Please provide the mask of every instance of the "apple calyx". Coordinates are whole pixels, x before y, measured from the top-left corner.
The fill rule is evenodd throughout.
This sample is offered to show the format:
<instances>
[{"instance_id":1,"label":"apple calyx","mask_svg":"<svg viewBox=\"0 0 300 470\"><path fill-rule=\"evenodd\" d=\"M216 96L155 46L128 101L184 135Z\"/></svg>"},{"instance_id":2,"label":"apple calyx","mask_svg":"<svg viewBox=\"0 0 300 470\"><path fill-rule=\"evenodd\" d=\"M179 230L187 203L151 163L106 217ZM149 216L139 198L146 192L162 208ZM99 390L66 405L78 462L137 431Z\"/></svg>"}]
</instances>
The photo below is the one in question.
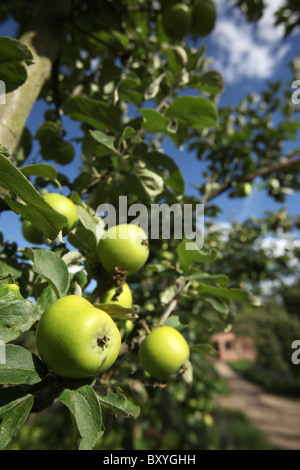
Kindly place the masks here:
<instances>
[{"instance_id":1,"label":"apple calyx","mask_svg":"<svg viewBox=\"0 0 300 470\"><path fill-rule=\"evenodd\" d=\"M103 348L107 348L109 343L110 339L106 334L107 333L103 333L97 338L97 342L98 346L102 347Z\"/></svg>"},{"instance_id":2,"label":"apple calyx","mask_svg":"<svg viewBox=\"0 0 300 470\"><path fill-rule=\"evenodd\" d=\"M142 239L141 241L141 245L143 245L147 247L148 249L150 247L149 240L147 239Z\"/></svg>"}]
</instances>

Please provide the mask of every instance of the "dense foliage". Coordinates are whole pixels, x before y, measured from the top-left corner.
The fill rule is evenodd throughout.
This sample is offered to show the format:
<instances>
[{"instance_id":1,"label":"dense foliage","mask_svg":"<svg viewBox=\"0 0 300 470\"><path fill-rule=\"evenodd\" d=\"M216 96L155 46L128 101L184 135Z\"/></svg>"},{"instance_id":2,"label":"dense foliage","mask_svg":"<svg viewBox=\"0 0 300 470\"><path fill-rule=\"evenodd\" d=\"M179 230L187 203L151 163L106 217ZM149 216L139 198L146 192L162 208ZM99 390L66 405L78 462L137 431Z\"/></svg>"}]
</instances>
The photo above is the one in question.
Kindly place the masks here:
<instances>
[{"instance_id":1,"label":"dense foliage","mask_svg":"<svg viewBox=\"0 0 300 470\"><path fill-rule=\"evenodd\" d=\"M214 395L225 388L210 363L216 353L209 340L211 333L229 328L243 305L255 310L262 305L264 281L282 281L289 276L296 276L300 251L295 236L300 220L287 213L284 204L290 192L299 190L300 149L287 147L288 142L297 140L299 125L296 114L300 110L291 100L291 83L269 83L261 96L251 94L234 107L221 108L218 104L225 85L220 71L211 69L204 41L210 32L201 33L192 21L201 1L183 1L189 19L183 29L180 16L175 36L166 26L165 13L178 1L100 0L27 1L1 1L0 18L2 22L12 17L18 26L17 38L0 37L0 75L6 86L6 105L0 107L0 212L12 211L20 216L20 225L30 222L33 237L26 248L18 248L12 233L7 239L1 234L0 269L0 339L5 345L6 360L0 367L0 448L6 448L17 433L26 443L26 420L41 437L41 447L58 445L41 431L43 421L61 432L67 411L72 418L59 445L82 449L105 448L208 448L205 430L211 426ZM35 340L37 326L44 311L58 299L70 294L82 296L111 315L121 331L122 343L118 359L108 371L90 379L71 380L52 374L38 356ZM202 249L186 250L187 237L175 238L172 231L178 218L171 216L170 237L149 238L149 258L140 270L131 274L106 272L97 255L103 220L97 208L102 204L112 204L122 216L119 196L125 196L128 207L140 204L128 219L132 222L142 206L148 210L155 204L177 205L182 212L186 204L193 205L193 232L198 221L195 206L205 204L205 237ZM138 357L139 345L147 333L159 325L168 325L180 330L189 345L191 355L181 374L167 382L156 380L143 372ZM226 193L232 198L248 197L244 183L258 186L283 207L261 219L233 220L225 229L215 222L219 213L218 196ZM196 152L204 185L198 185L199 197L186 196L184 177L173 158L163 150L166 141L184 150L182 157L188 164L189 152ZM48 204L43 196L49 192L62 193L76 205L78 224L66 234L67 216ZM103 302L103 295L112 284L121 289L126 280L132 291L133 305L131 309ZM299 7L294 0L277 12L277 23L284 23L287 36L298 25ZM28 129L28 116L37 99L47 104L47 110L35 136ZM250 21L258 21L265 2L248 0L238 2L231 8L241 8ZM267 236L288 239L284 253L276 257L264 243ZM76 138L68 136L70 122L79 126ZM299 60L291 63L291 72L296 79L299 73ZM77 176L71 179L69 169L80 159ZM296 11L291 22L285 11ZM70 438L71 423L75 438Z\"/></svg>"}]
</instances>

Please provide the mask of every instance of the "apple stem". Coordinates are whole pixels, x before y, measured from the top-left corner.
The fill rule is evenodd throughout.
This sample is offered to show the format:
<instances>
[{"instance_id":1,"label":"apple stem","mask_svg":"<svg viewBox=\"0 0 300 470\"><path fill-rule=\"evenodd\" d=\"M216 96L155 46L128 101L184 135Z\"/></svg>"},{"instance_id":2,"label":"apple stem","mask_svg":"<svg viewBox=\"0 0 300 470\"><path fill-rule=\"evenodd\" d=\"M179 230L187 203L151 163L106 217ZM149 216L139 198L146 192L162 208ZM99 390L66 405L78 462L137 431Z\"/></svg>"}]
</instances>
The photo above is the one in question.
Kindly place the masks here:
<instances>
[{"instance_id":1,"label":"apple stem","mask_svg":"<svg viewBox=\"0 0 300 470\"><path fill-rule=\"evenodd\" d=\"M113 301L117 301L119 296L120 296L123 291L123 285L126 281L127 271L123 271L121 270L117 267L115 267L114 271L115 273L113 277L113 282L116 287L116 291L113 297L112 298Z\"/></svg>"}]
</instances>

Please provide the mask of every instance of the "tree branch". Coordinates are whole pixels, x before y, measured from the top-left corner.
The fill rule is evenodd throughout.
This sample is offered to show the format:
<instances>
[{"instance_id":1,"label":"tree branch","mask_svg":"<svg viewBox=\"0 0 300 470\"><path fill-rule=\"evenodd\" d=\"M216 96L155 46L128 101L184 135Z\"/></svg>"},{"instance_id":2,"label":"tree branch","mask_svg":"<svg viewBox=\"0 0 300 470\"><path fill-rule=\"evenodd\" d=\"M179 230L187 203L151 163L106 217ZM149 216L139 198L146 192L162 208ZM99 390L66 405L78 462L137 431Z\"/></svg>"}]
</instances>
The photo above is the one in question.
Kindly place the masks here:
<instances>
[{"instance_id":1,"label":"tree branch","mask_svg":"<svg viewBox=\"0 0 300 470\"><path fill-rule=\"evenodd\" d=\"M294 165L300 162L300 157L298 157L293 159L271 165L267 167L261 168L254 172L244 176L243 178L238 180L239 182L252 181L256 178L263 175ZM212 193L205 198L200 202L205 203L209 201L218 196L227 190L232 187L232 180L227 180L213 193Z\"/></svg>"},{"instance_id":2,"label":"tree branch","mask_svg":"<svg viewBox=\"0 0 300 470\"><path fill-rule=\"evenodd\" d=\"M45 5L43 1L37 3L32 13L33 17L32 24L28 25L27 31L18 39L29 48L33 56L34 63L27 67L27 79L24 84L12 92L6 95L6 105L0 107L0 142L8 151L13 161L30 112L38 97L46 81L50 77L52 66L59 53L64 26L64 22L68 14L68 9L70 6L67 2L63 4L57 0Z\"/></svg>"}]
</instances>

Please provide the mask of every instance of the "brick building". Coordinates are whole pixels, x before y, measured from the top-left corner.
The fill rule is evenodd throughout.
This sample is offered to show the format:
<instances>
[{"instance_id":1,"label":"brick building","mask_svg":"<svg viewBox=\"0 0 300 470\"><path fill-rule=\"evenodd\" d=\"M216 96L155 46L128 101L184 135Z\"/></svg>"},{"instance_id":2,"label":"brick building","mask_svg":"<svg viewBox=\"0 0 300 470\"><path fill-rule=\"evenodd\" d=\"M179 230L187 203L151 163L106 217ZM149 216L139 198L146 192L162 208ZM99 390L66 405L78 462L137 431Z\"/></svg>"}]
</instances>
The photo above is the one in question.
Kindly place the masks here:
<instances>
[{"instance_id":1,"label":"brick building","mask_svg":"<svg viewBox=\"0 0 300 470\"><path fill-rule=\"evenodd\" d=\"M226 362L234 361L242 359L247 360L254 360L256 355L255 346L253 338L249 337L237 337L234 332L219 332L211 336L210 340L219 354L217 358Z\"/></svg>"}]
</instances>

